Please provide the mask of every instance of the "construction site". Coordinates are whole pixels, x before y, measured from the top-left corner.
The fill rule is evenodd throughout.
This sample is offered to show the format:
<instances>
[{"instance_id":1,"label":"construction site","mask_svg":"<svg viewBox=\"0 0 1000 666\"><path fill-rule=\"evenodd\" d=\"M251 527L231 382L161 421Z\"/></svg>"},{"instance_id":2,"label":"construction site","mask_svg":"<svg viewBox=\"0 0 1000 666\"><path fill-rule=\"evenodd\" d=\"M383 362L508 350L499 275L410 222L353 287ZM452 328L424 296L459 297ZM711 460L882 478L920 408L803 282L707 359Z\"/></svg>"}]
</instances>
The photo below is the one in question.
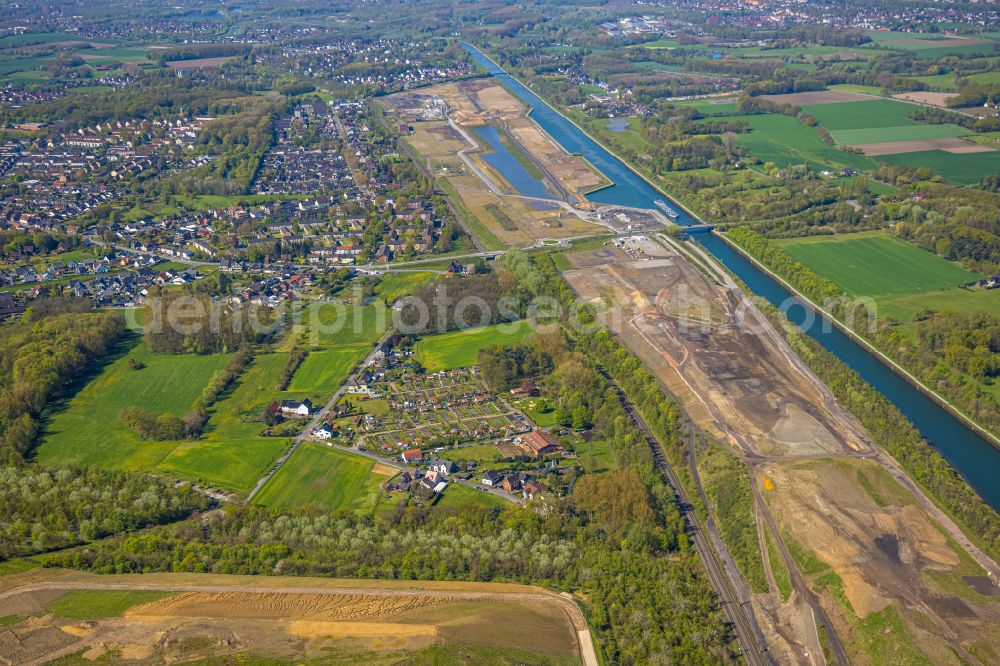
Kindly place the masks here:
<instances>
[{"instance_id":1,"label":"construction site","mask_svg":"<svg viewBox=\"0 0 1000 666\"><path fill-rule=\"evenodd\" d=\"M526 107L492 79L475 79L396 94L382 100L383 106L408 126L403 140L423 167L455 201L474 234L500 247L525 247L544 240L561 240L602 233L605 226L614 229L631 225L616 214L598 214L598 207L585 200L585 195L611 183L578 155L570 155L528 117ZM637 219L654 218L655 214L636 210L628 213ZM659 220L649 219L650 224L661 225Z\"/></svg>"},{"instance_id":2,"label":"construction site","mask_svg":"<svg viewBox=\"0 0 1000 666\"><path fill-rule=\"evenodd\" d=\"M918 657L937 664L996 663L1000 658L993 636L1000 630L1000 597L992 595L990 585L976 585L995 564L966 539L957 526L928 500L892 459L877 449L851 414L845 411L723 268L698 245L661 234L620 237L598 248L567 253L570 269L563 274L580 297L594 307L603 323L648 367L679 402L704 439L723 443L743 461L753 493L753 514L768 592L751 593L740 580L733 584L753 606L773 659L779 663L911 663ZM691 444L689 453L696 462L699 448Z\"/></svg>"},{"instance_id":3,"label":"construction site","mask_svg":"<svg viewBox=\"0 0 1000 666\"><path fill-rule=\"evenodd\" d=\"M28 619L0 628L0 664L19 665L40 664L64 657L80 661L170 663L223 659L219 664L266 659L297 662L337 659L337 663L392 664L422 655L435 646L447 653L477 655L499 650L550 657L558 663L598 664L585 619L574 601L541 588L509 584L408 582L187 574L162 574L99 576L74 572L36 569L0 578L0 608Z\"/></svg>"}]
</instances>

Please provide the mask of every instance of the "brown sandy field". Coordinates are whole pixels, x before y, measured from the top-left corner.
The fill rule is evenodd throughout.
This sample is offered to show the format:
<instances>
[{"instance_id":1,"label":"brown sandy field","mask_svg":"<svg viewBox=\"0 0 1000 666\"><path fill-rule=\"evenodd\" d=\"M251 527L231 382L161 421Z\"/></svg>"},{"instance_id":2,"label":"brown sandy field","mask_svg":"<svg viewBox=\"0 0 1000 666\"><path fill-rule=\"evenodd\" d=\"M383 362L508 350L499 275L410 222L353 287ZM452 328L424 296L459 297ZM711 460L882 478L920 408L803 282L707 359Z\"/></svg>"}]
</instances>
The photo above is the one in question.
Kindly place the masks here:
<instances>
[{"instance_id":1,"label":"brown sandy field","mask_svg":"<svg viewBox=\"0 0 1000 666\"><path fill-rule=\"evenodd\" d=\"M512 648L569 659L580 656L581 641L590 639L581 613L571 600L539 588L509 584L375 581L182 574L99 576L60 570L34 570L5 577L7 591L0 594L0 607L24 618L0 630L0 664L38 663L61 655L81 652L89 660L112 652L126 659L165 663L239 654L285 659L389 657L434 644ZM82 620L54 617L44 606L74 589L157 589L177 592L157 600L132 606L120 616Z\"/></svg>"},{"instance_id":2,"label":"brown sandy field","mask_svg":"<svg viewBox=\"0 0 1000 666\"><path fill-rule=\"evenodd\" d=\"M868 101L872 97L850 92L842 91L823 90L825 91L815 91L785 94L767 95L761 97L779 104L789 104L801 106L861 101Z\"/></svg>"},{"instance_id":3,"label":"brown sandy field","mask_svg":"<svg viewBox=\"0 0 1000 666\"><path fill-rule=\"evenodd\" d=\"M843 428L832 413L818 381L802 373L773 336L758 334L724 291L706 279L698 269L657 242L643 244L644 255L634 260L619 248L584 251L567 255L574 268L564 276L585 300L603 300L601 319L671 388L682 386L682 399L700 425L752 455L786 456L852 452L865 449L854 430Z\"/></svg>"},{"instance_id":4,"label":"brown sandy field","mask_svg":"<svg viewBox=\"0 0 1000 666\"><path fill-rule=\"evenodd\" d=\"M894 95L892 97L897 99L916 102L943 107L946 107L946 100L957 95L954 93L935 92L925 91L916 91L914 92L907 92Z\"/></svg>"},{"instance_id":5,"label":"brown sandy field","mask_svg":"<svg viewBox=\"0 0 1000 666\"><path fill-rule=\"evenodd\" d=\"M970 142L957 137L953 138L945 138L862 144L857 144L853 148L859 148L867 155L872 156L887 155L934 150L940 150L955 154L966 154L986 152L991 152L992 148L987 146Z\"/></svg>"}]
</instances>

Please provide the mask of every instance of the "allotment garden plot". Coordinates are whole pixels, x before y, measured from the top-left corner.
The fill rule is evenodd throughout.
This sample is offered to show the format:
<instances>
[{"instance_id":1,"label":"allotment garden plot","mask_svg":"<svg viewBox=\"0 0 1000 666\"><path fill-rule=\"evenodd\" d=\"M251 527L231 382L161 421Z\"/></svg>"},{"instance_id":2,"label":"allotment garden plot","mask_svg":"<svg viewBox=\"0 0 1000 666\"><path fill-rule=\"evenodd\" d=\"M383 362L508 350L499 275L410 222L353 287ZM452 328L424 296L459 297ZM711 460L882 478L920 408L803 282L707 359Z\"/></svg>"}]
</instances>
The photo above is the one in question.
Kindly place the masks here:
<instances>
[{"instance_id":1,"label":"allotment garden plot","mask_svg":"<svg viewBox=\"0 0 1000 666\"><path fill-rule=\"evenodd\" d=\"M489 391L474 368L463 368L418 375L390 372L384 381L367 385L365 393L349 394L344 403L358 410L355 414L340 419L337 425L357 436L359 445L381 452L395 453L403 449L424 448L438 444L482 442L504 439L532 429L531 422L499 396Z\"/></svg>"}]
</instances>

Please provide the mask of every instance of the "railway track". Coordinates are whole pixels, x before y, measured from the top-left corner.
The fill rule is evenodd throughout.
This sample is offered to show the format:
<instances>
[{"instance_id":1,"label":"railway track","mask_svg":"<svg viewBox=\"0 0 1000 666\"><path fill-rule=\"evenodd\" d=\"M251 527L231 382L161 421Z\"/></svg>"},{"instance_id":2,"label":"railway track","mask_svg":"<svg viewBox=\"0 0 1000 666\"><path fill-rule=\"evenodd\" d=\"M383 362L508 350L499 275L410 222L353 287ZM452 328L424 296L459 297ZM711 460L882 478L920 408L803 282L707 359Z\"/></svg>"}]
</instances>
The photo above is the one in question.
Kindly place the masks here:
<instances>
[{"instance_id":1,"label":"railway track","mask_svg":"<svg viewBox=\"0 0 1000 666\"><path fill-rule=\"evenodd\" d=\"M720 597L723 609L735 632L743 658L752 666L769 666L774 663L768 654L766 644L752 617L752 609L748 609L749 601L743 602L725 571L719 557L702 528L694 509L654 435L620 387L603 367L599 370L614 390L631 420L643 433L650 447L656 466L675 493L690 536L698 552L707 574L710 583Z\"/></svg>"}]
</instances>

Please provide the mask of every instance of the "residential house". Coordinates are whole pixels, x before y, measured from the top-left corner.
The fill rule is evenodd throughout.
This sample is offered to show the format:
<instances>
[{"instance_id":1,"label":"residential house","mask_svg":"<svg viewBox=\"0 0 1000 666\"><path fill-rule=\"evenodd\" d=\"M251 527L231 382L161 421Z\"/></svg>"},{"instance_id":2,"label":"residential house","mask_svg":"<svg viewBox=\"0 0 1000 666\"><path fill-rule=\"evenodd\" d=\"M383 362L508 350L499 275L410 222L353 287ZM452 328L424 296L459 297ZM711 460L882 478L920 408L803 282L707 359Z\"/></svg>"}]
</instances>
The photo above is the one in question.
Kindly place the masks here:
<instances>
[{"instance_id":1,"label":"residential house","mask_svg":"<svg viewBox=\"0 0 1000 666\"><path fill-rule=\"evenodd\" d=\"M282 413L300 417L307 417L312 413L313 405L308 398L300 402L296 400L285 400L281 401L280 406Z\"/></svg>"},{"instance_id":2,"label":"residential house","mask_svg":"<svg viewBox=\"0 0 1000 666\"><path fill-rule=\"evenodd\" d=\"M429 469L443 475L447 475L459 471L459 467L454 463L446 460L437 459L430 462L428 466Z\"/></svg>"},{"instance_id":3,"label":"residential house","mask_svg":"<svg viewBox=\"0 0 1000 666\"><path fill-rule=\"evenodd\" d=\"M536 497L541 498L542 494L548 490L546 486L540 482L532 480L529 480L523 484L522 491L523 498L527 500L532 500Z\"/></svg>"},{"instance_id":4,"label":"residential house","mask_svg":"<svg viewBox=\"0 0 1000 666\"><path fill-rule=\"evenodd\" d=\"M489 470L482 476L482 485L492 487L497 486L503 481L503 475L493 470Z\"/></svg>"},{"instance_id":5,"label":"residential house","mask_svg":"<svg viewBox=\"0 0 1000 666\"><path fill-rule=\"evenodd\" d=\"M411 463L420 461L423 457L423 451L420 449L412 449L401 452L401 458L404 463Z\"/></svg>"},{"instance_id":6,"label":"residential house","mask_svg":"<svg viewBox=\"0 0 1000 666\"><path fill-rule=\"evenodd\" d=\"M536 457L558 452L561 448L554 437L545 431L535 430L519 437L521 446L529 456Z\"/></svg>"},{"instance_id":7,"label":"residential house","mask_svg":"<svg viewBox=\"0 0 1000 666\"><path fill-rule=\"evenodd\" d=\"M532 480L531 476L522 472L517 472L506 475L501 484L502 489L509 494L522 489L525 483Z\"/></svg>"}]
</instances>

